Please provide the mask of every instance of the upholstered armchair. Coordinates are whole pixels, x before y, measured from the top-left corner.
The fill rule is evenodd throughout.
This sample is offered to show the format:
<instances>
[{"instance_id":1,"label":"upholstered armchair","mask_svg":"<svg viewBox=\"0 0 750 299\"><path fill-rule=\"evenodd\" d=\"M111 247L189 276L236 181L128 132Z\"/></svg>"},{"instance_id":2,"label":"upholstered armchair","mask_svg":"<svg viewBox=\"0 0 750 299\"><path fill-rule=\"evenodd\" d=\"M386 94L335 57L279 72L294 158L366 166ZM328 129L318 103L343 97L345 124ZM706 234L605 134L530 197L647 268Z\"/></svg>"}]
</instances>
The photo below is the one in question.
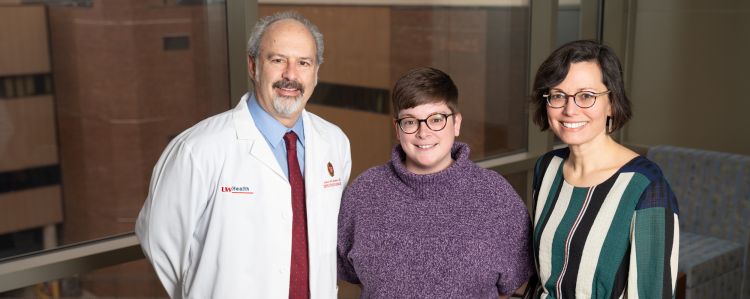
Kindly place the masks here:
<instances>
[{"instance_id":1,"label":"upholstered armchair","mask_svg":"<svg viewBox=\"0 0 750 299\"><path fill-rule=\"evenodd\" d=\"M647 157L659 165L677 197L680 210L680 242L679 271L686 273L686 298L750 298L750 156L746 156L710 151L669 146L656 146L649 149Z\"/></svg>"}]
</instances>

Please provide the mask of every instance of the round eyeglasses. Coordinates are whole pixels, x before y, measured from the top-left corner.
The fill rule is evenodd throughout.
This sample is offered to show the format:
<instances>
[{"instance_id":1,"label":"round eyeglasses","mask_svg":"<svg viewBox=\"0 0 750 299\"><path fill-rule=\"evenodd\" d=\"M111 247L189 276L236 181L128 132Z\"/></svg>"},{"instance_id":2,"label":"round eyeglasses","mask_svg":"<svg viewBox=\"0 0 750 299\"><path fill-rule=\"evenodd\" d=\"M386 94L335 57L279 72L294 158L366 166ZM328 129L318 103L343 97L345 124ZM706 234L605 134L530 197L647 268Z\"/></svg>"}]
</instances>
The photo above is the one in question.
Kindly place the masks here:
<instances>
[{"instance_id":1,"label":"round eyeglasses","mask_svg":"<svg viewBox=\"0 0 750 299\"><path fill-rule=\"evenodd\" d=\"M552 108L560 108L564 107L567 103L569 98L573 97L573 101L579 108L588 108L592 107L595 103L597 97L610 93L608 89L607 91L597 93L589 91L579 91L573 95L569 95L564 92L560 91L552 91L548 94L542 95L546 100L548 106Z\"/></svg>"},{"instance_id":2,"label":"round eyeglasses","mask_svg":"<svg viewBox=\"0 0 750 299\"><path fill-rule=\"evenodd\" d=\"M407 134L411 134L416 133L419 129L421 123L424 122L429 129L433 131L439 131L445 128L448 118L454 114L434 113L424 119L420 119L413 117L406 117L398 119L395 121L403 133Z\"/></svg>"}]
</instances>

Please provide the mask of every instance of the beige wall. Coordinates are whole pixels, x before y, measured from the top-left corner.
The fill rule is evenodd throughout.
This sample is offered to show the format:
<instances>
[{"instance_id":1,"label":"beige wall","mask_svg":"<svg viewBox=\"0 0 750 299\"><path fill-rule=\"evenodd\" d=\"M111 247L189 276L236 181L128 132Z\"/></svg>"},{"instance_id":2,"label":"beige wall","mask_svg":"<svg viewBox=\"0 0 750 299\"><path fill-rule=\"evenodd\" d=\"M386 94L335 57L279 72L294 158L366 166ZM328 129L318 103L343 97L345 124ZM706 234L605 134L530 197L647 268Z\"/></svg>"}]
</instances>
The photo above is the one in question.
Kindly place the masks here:
<instances>
[{"instance_id":1,"label":"beige wall","mask_svg":"<svg viewBox=\"0 0 750 299\"><path fill-rule=\"evenodd\" d=\"M631 51L630 95L633 103L633 118L624 135L625 142L648 145L667 144L738 153L750 155L750 126L748 114L750 110L750 25L750 2L730 0L702 1L695 0L638 0Z\"/></svg>"}]
</instances>

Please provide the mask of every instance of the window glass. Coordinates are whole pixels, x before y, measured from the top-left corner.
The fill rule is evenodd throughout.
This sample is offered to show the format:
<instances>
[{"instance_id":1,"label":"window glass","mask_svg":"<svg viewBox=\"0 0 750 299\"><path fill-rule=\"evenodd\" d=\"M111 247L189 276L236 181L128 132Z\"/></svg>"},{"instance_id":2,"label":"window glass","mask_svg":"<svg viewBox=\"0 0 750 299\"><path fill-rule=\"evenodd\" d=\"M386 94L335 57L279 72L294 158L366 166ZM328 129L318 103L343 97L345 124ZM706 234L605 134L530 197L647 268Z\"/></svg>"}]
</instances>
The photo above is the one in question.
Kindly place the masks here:
<instances>
[{"instance_id":1,"label":"window glass","mask_svg":"<svg viewBox=\"0 0 750 299\"><path fill-rule=\"evenodd\" d=\"M225 1L213 0L19 0L0 4L0 112L0 238L0 258L132 231L134 222L146 196L153 166L170 139L200 120L230 108ZM475 161L526 149L529 33L529 1L424 1L406 6L400 1L387 1L370 5L332 3L294 5L260 3L258 16L294 8L318 25L326 38L326 61L320 72L320 80L308 109L339 125L350 136L354 161L352 176L387 161L395 141L390 105L390 91L395 81L409 69L420 66L434 66L450 74L459 87L459 106L464 118L460 140L470 144ZM146 260L103 269L53 283L64 294L91 294L104 297L161 297L165 295ZM511 179L517 189L525 183L523 176Z\"/></svg>"},{"instance_id":2,"label":"window glass","mask_svg":"<svg viewBox=\"0 0 750 299\"><path fill-rule=\"evenodd\" d=\"M581 38L580 27L581 29L581 0L563 0L559 2L557 17L557 45L560 46L564 44Z\"/></svg>"},{"instance_id":3,"label":"window glass","mask_svg":"<svg viewBox=\"0 0 750 299\"><path fill-rule=\"evenodd\" d=\"M434 1L441 6L431 5L429 1L417 1L425 4L405 6L398 1L384 1L379 5L356 5L355 1L317 1L321 4L282 5L260 1L259 16L266 16L278 11L289 10L298 11L317 24L325 38L325 63L321 66L319 83L307 108L339 125L351 139L353 159L353 177L373 166L385 163L390 157L391 148L395 143L393 120L390 110L390 92L396 80L410 69L422 66L432 66L449 73L459 89L459 108L463 116L461 135L458 140L466 142L471 146L471 158L475 160L525 150L527 141L525 108L528 71L529 11L528 1L479 1L481 5L466 5L464 1Z\"/></svg>"},{"instance_id":4,"label":"window glass","mask_svg":"<svg viewBox=\"0 0 750 299\"><path fill-rule=\"evenodd\" d=\"M79 242L132 231L135 219L145 199L153 166L170 139L200 120L229 108L227 56L226 7L223 1L146 0L72 0L26 1L2 1L0 8L0 151L0 258L59 245ZM83 275L79 278L84 291L102 297L149 297L164 294L148 264L143 261ZM107 284L116 278L125 282L148 281L156 287L111 287Z\"/></svg>"}]
</instances>

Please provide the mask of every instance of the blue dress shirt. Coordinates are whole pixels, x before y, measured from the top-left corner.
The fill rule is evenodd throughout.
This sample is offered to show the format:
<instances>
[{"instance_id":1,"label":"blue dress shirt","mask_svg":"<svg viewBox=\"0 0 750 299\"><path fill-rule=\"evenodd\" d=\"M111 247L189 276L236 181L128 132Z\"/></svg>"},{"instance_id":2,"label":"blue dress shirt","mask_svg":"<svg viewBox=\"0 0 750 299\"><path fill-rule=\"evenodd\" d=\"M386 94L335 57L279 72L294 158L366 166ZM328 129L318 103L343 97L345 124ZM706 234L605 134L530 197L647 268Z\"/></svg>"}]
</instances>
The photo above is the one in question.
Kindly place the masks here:
<instances>
[{"instance_id":1,"label":"blue dress shirt","mask_svg":"<svg viewBox=\"0 0 750 299\"><path fill-rule=\"evenodd\" d=\"M298 135L297 148L297 155L301 172L304 177L304 165L305 159L304 152L304 129L302 117L300 116L292 128L288 128L275 119L259 105L254 95L252 93L248 99L248 108L256 126L264 137L271 149L282 170L288 179L289 176L288 171L287 152L283 136L289 131L294 131Z\"/></svg>"}]
</instances>

